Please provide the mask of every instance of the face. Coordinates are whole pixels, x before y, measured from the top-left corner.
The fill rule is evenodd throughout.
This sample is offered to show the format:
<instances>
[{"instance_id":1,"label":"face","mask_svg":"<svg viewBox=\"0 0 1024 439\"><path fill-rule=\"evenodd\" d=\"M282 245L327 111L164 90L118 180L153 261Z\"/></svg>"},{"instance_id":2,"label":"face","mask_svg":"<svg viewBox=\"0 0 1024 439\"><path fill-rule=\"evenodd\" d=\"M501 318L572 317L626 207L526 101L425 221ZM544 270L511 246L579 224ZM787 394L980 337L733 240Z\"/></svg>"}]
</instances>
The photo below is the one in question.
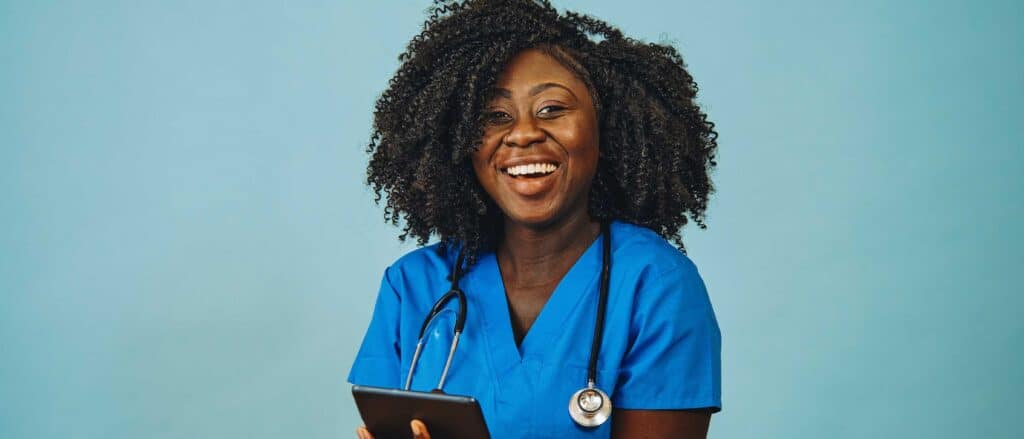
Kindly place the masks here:
<instances>
[{"instance_id":1,"label":"face","mask_svg":"<svg viewBox=\"0 0 1024 439\"><path fill-rule=\"evenodd\" d=\"M507 221L533 228L547 227L587 213L588 193L597 168L599 143L596 111L586 85L554 58L537 49L528 49L514 57L499 76L491 99L485 109L485 127L481 146L471 157L478 181L503 212Z\"/></svg>"}]
</instances>

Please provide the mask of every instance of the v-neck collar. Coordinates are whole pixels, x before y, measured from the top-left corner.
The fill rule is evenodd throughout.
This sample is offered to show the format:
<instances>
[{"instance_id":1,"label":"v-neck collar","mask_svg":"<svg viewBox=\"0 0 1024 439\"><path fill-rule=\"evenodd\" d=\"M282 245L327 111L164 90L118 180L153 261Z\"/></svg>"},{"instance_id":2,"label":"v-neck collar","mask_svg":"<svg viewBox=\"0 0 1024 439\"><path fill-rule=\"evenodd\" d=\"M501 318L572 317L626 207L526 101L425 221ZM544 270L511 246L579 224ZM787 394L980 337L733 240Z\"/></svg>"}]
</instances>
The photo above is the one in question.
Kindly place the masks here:
<instances>
[{"instance_id":1,"label":"v-neck collar","mask_svg":"<svg viewBox=\"0 0 1024 439\"><path fill-rule=\"evenodd\" d=\"M546 355L546 347L553 345L550 340L561 335L561 329L584 297L597 297L596 289L601 265L601 250L605 237L602 233L590 245L559 282L518 347L515 342L505 288L495 253L491 252L480 254L476 269L466 276L473 278L474 290L466 292L481 302L482 319L486 326L486 334L496 363L509 366L522 363L525 358Z\"/></svg>"}]
</instances>

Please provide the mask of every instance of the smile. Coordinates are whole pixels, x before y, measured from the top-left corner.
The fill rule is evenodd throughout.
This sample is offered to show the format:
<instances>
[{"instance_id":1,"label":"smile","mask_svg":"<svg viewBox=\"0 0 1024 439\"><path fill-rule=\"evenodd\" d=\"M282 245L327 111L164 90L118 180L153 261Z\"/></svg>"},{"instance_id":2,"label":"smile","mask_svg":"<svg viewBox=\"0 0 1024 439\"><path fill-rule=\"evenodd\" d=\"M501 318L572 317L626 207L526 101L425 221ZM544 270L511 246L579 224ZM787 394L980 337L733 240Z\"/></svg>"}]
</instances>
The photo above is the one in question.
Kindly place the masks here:
<instances>
[{"instance_id":1,"label":"smile","mask_svg":"<svg viewBox=\"0 0 1024 439\"><path fill-rule=\"evenodd\" d=\"M558 165L554 163L531 163L527 164L523 164L500 169L502 172L513 177L520 177L527 178L544 176L552 173L558 169Z\"/></svg>"}]
</instances>

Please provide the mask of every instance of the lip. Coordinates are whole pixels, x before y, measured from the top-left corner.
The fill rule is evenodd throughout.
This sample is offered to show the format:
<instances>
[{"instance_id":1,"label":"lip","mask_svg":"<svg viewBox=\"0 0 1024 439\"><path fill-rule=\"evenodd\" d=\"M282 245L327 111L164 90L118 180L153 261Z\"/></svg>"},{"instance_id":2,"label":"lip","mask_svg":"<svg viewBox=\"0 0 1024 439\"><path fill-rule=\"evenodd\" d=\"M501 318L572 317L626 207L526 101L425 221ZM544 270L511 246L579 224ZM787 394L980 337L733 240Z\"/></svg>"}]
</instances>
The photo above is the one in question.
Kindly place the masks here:
<instances>
[{"instance_id":1,"label":"lip","mask_svg":"<svg viewBox=\"0 0 1024 439\"><path fill-rule=\"evenodd\" d=\"M553 189L559 177L563 171L563 166L559 164L557 168L549 174L537 177L514 177L504 172L499 170L500 180L514 193L525 198L535 197L548 192ZM538 163L535 161L527 161L519 164ZM558 163L558 162L551 161L546 163ZM512 164L508 166L516 166L516 164Z\"/></svg>"},{"instance_id":2,"label":"lip","mask_svg":"<svg viewBox=\"0 0 1024 439\"><path fill-rule=\"evenodd\" d=\"M504 173L504 170L510 167L521 165L537 163L551 163L556 165L556 167L561 168L562 162L557 158L544 155L532 155L530 156L515 157L500 161L497 165L498 171Z\"/></svg>"}]
</instances>

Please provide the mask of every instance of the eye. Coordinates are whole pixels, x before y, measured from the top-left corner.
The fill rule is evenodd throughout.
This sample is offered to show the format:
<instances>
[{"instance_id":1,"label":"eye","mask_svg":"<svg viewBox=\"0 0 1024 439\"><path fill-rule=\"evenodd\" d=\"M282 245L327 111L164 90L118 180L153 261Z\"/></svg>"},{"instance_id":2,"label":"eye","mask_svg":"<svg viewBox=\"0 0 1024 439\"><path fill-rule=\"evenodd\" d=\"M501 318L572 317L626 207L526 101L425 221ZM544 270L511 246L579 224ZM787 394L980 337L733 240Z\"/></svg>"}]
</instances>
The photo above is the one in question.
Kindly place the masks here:
<instances>
[{"instance_id":1,"label":"eye","mask_svg":"<svg viewBox=\"0 0 1024 439\"><path fill-rule=\"evenodd\" d=\"M558 105L550 105L542 107L537 114L541 116L546 116L550 117L558 115L566 109L566 107Z\"/></svg>"},{"instance_id":2,"label":"eye","mask_svg":"<svg viewBox=\"0 0 1024 439\"><path fill-rule=\"evenodd\" d=\"M501 111L490 111L484 114L484 121L489 124L498 124L505 123L511 120L511 116L507 112Z\"/></svg>"}]
</instances>

